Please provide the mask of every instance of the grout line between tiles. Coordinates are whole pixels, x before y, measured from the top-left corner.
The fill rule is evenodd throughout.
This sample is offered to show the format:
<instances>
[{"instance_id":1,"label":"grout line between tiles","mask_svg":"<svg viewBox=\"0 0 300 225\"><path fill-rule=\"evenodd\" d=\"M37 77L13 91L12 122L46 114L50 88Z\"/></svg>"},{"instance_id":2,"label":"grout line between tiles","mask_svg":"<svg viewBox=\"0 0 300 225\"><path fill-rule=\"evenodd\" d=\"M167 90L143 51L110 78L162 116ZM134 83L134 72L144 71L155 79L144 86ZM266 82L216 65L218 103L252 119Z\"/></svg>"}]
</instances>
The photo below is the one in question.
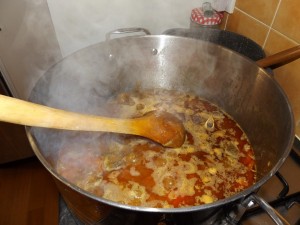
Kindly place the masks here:
<instances>
[{"instance_id":1,"label":"grout line between tiles","mask_svg":"<svg viewBox=\"0 0 300 225\"><path fill-rule=\"evenodd\" d=\"M272 28L276 18L279 8L281 4L281 1L283 0L279 0L278 4L275 10L275 12L272 19L270 26L267 27L269 28L262 47L264 49L265 47L270 34L271 30L275 30Z\"/></svg>"},{"instance_id":2,"label":"grout line between tiles","mask_svg":"<svg viewBox=\"0 0 300 225\"><path fill-rule=\"evenodd\" d=\"M264 48L266 43L266 41L269 35L271 28L270 26L264 23L251 15L240 9L236 7L235 8L236 10L244 14L257 22L266 27L267 27L268 31L267 30L267 34L264 40L264 42L262 46L262 48Z\"/></svg>"},{"instance_id":3,"label":"grout line between tiles","mask_svg":"<svg viewBox=\"0 0 300 225\"><path fill-rule=\"evenodd\" d=\"M225 23L224 26L224 30L228 29L227 28L227 26L230 14L229 16L229 13L226 17Z\"/></svg>"},{"instance_id":4,"label":"grout line between tiles","mask_svg":"<svg viewBox=\"0 0 300 225\"><path fill-rule=\"evenodd\" d=\"M277 30L271 27L271 30L276 33L282 36L289 41L295 44L295 45L299 45L300 43L299 43L296 41L290 38L284 34Z\"/></svg>"},{"instance_id":5,"label":"grout line between tiles","mask_svg":"<svg viewBox=\"0 0 300 225\"><path fill-rule=\"evenodd\" d=\"M240 12L244 14L257 22L267 27L268 27L270 26L266 24L256 18L242 10L236 7L235 9Z\"/></svg>"},{"instance_id":6,"label":"grout line between tiles","mask_svg":"<svg viewBox=\"0 0 300 225\"><path fill-rule=\"evenodd\" d=\"M266 37L262 46L262 48L265 48L266 43L269 37L271 31L273 31L289 40L290 41L294 43L296 44L294 45L298 45L300 44L296 41L288 37L288 36L273 28L273 25L275 21L277 14L279 10L279 8L282 2L282 0L279 0L278 4L276 8L275 12L270 25L268 25L257 19L251 15L240 9L236 7L235 6L235 10L236 10L244 14L262 25L268 28L268 31ZM226 24L225 29L227 26L227 22L226 20Z\"/></svg>"},{"instance_id":7,"label":"grout line between tiles","mask_svg":"<svg viewBox=\"0 0 300 225\"><path fill-rule=\"evenodd\" d=\"M279 2L277 6L273 17L271 22L270 27L273 27L273 25L275 21L275 19L279 10L282 0L279 0Z\"/></svg>"}]
</instances>

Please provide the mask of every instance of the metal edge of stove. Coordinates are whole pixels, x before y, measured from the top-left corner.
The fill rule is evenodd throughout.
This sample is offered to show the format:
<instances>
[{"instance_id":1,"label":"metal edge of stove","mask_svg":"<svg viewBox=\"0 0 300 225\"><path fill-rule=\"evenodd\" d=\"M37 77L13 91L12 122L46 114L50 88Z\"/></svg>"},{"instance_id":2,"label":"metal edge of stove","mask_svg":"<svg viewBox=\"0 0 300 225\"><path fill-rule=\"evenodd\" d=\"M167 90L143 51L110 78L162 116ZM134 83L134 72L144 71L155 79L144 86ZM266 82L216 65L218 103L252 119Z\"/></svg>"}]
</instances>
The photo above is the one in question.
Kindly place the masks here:
<instances>
[{"instance_id":1,"label":"metal edge of stove","mask_svg":"<svg viewBox=\"0 0 300 225\"><path fill-rule=\"evenodd\" d=\"M296 134L294 141L294 142L291 153L292 157L300 163L300 139Z\"/></svg>"}]
</instances>

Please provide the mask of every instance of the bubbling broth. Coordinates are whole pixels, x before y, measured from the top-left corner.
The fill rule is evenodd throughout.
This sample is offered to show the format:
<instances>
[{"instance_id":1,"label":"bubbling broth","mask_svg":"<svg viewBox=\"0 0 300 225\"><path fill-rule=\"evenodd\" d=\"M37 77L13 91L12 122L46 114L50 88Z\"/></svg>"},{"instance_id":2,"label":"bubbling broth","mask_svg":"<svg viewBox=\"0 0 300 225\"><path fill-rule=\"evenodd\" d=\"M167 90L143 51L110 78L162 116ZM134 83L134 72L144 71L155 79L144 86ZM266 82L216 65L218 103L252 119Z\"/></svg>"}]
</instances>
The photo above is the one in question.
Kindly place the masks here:
<instances>
[{"instance_id":1,"label":"bubbling broth","mask_svg":"<svg viewBox=\"0 0 300 225\"><path fill-rule=\"evenodd\" d=\"M98 138L96 144L71 142L64 145L60 150L56 169L60 175L81 188L95 195L120 203L137 206L163 208L186 207L210 203L233 195L254 184L256 180L256 168L253 150L246 135L235 121L217 106L194 95L171 90L154 89L156 90L138 91L119 94L107 102L107 107L111 110L111 115L124 118L141 116L152 110L162 110L171 113L179 118L183 123L187 133L185 143L179 148L167 148L144 138L134 136L105 133Z\"/></svg>"}]
</instances>

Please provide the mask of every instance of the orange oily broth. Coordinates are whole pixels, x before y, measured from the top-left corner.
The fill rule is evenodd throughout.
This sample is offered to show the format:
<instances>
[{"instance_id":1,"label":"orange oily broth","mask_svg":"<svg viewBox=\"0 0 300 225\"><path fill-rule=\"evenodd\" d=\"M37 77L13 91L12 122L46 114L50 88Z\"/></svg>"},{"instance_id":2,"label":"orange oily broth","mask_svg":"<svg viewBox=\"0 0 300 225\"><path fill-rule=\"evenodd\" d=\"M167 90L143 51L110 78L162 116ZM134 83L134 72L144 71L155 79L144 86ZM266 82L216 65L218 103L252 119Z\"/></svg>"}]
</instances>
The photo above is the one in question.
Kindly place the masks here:
<instances>
[{"instance_id":1,"label":"orange oily broth","mask_svg":"<svg viewBox=\"0 0 300 225\"><path fill-rule=\"evenodd\" d=\"M67 179L82 188L96 195L114 201L130 205L162 208L185 207L210 203L233 195L254 184L256 179L256 170L253 150L244 132L233 119L216 106L195 96L174 91L160 90L150 90L145 92L123 93L107 102L114 116L127 117L133 117L140 116L152 110L164 110L174 114L182 120L187 132L187 136L185 142L181 148L165 148L160 145L145 139L128 135L104 134L98 139L98 143L91 146L84 144L75 148L68 144L61 149L57 166L57 171ZM211 122L213 117L213 128ZM208 118L210 123L207 125Z\"/></svg>"}]
</instances>

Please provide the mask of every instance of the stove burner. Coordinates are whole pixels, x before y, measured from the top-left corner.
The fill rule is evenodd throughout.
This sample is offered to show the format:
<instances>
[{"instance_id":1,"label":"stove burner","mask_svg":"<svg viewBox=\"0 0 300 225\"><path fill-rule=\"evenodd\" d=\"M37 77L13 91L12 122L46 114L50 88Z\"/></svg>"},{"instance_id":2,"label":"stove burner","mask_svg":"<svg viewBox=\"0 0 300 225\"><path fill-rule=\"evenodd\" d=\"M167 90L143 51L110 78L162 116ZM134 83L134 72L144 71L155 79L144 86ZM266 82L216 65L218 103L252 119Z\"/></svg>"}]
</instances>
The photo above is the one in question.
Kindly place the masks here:
<instances>
[{"instance_id":1,"label":"stove burner","mask_svg":"<svg viewBox=\"0 0 300 225\"><path fill-rule=\"evenodd\" d=\"M300 204L300 192L297 192L288 196L285 196L270 202L269 203L274 209L284 206L287 210L291 208L293 205L297 203ZM242 220L250 217L257 214L265 212L259 207L255 207L246 211L246 212L242 218Z\"/></svg>"},{"instance_id":2,"label":"stove burner","mask_svg":"<svg viewBox=\"0 0 300 225\"><path fill-rule=\"evenodd\" d=\"M276 176L281 183L283 187L276 200L269 202L270 205L275 209L281 206L285 206L287 210L288 209L290 208L296 203L300 203L300 192L295 193L288 196L287 195L289 191L289 185L282 175L278 172L277 171ZM257 214L265 212L261 207L257 206L247 210L242 217L241 220L243 220Z\"/></svg>"}]
</instances>

